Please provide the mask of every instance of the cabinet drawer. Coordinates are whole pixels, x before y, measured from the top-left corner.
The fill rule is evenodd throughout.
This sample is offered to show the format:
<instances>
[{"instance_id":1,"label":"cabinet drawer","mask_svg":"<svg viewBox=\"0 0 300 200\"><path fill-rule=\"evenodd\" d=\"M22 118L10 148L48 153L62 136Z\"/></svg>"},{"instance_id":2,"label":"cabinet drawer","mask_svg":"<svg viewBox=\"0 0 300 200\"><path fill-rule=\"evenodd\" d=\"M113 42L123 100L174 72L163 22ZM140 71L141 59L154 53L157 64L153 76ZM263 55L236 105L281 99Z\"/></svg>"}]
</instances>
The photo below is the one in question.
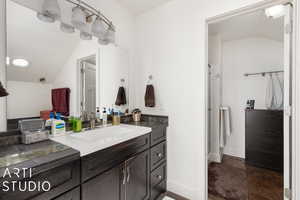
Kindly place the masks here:
<instances>
[{"instance_id":1,"label":"cabinet drawer","mask_svg":"<svg viewBox=\"0 0 300 200\"><path fill-rule=\"evenodd\" d=\"M166 142L163 142L151 148L151 170L155 169L156 167L166 160Z\"/></svg>"},{"instance_id":2,"label":"cabinet drawer","mask_svg":"<svg viewBox=\"0 0 300 200\"><path fill-rule=\"evenodd\" d=\"M80 160L78 160L65 164L37 174L33 175L33 177L20 180L18 180L24 189L25 182L32 181L36 183L42 183L46 181L50 182L51 190L47 192L39 191L35 191L29 192L28 190L24 191L20 191L19 189L15 189L15 191L5 192L0 189L0 200L29 200L27 199L34 200L48 200L58 196L63 193L74 188L80 184ZM9 184L10 188L12 188L12 184Z\"/></svg>"},{"instance_id":3,"label":"cabinet drawer","mask_svg":"<svg viewBox=\"0 0 300 200\"><path fill-rule=\"evenodd\" d=\"M247 135L246 138L246 149L254 149L254 150L267 152L280 154L283 153L283 134L281 134L275 137L272 137L272 135L268 136L268 134L266 135L262 134L260 135L254 134L252 135Z\"/></svg>"},{"instance_id":4,"label":"cabinet drawer","mask_svg":"<svg viewBox=\"0 0 300 200\"><path fill-rule=\"evenodd\" d=\"M80 187L78 187L74 189L54 199L55 200L80 200Z\"/></svg>"},{"instance_id":5,"label":"cabinet drawer","mask_svg":"<svg viewBox=\"0 0 300 200\"><path fill-rule=\"evenodd\" d=\"M163 164L160 166L151 173L151 185L156 186L154 185L158 185L161 182L166 180L166 174L167 176L166 171L167 173L166 168L166 164Z\"/></svg>"},{"instance_id":6,"label":"cabinet drawer","mask_svg":"<svg viewBox=\"0 0 300 200\"><path fill-rule=\"evenodd\" d=\"M261 110L257 110L259 111L246 111L246 129L250 131L250 132L263 130L264 131L283 131L283 112L281 111Z\"/></svg>"},{"instance_id":7,"label":"cabinet drawer","mask_svg":"<svg viewBox=\"0 0 300 200\"><path fill-rule=\"evenodd\" d=\"M166 192L166 187L167 189L166 182L167 181L163 181L159 184L154 186L151 186L151 195L150 200L157 200L162 194Z\"/></svg>"},{"instance_id":8,"label":"cabinet drawer","mask_svg":"<svg viewBox=\"0 0 300 200\"><path fill-rule=\"evenodd\" d=\"M161 142L166 140L166 131L167 127L162 125L154 128L152 128L151 137L151 146L153 146Z\"/></svg>"},{"instance_id":9,"label":"cabinet drawer","mask_svg":"<svg viewBox=\"0 0 300 200\"><path fill-rule=\"evenodd\" d=\"M149 134L147 134L137 138L121 143L95 153L82 157L81 161L82 169L82 183L93 177L98 175L107 170L121 163L132 156L145 150L150 147L150 143Z\"/></svg>"},{"instance_id":10,"label":"cabinet drawer","mask_svg":"<svg viewBox=\"0 0 300 200\"><path fill-rule=\"evenodd\" d=\"M274 154L266 152L258 151L250 149L247 149L246 152L246 163L252 165L259 167L275 170L281 172L283 171L283 154Z\"/></svg>"}]
</instances>

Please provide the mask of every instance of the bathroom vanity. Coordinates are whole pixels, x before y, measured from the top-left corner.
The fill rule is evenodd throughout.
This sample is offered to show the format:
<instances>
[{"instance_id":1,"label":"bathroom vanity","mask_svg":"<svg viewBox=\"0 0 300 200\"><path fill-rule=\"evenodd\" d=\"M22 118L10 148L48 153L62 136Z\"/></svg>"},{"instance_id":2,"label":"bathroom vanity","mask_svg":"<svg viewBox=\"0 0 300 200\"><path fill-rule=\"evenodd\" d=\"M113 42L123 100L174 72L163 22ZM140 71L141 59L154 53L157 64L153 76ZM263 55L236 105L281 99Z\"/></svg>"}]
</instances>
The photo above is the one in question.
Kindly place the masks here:
<instances>
[{"instance_id":1,"label":"bathroom vanity","mask_svg":"<svg viewBox=\"0 0 300 200\"><path fill-rule=\"evenodd\" d=\"M92 200L101 198L107 200L151 200L158 199L162 194L166 192L166 135L167 123L162 123L150 121L136 122L126 121L127 125L123 124L119 126L106 127L80 133L76 133L64 136L60 136L52 139L54 141L48 141L27 146L21 145L14 145L14 147L6 151L6 157L2 156L0 172L3 174L6 167L12 169L16 167L21 168L33 168L33 177L22 179L15 177L11 177L22 182L30 180L41 181L48 180L51 184L51 190L46 192L6 192L0 191L0 200L39 200L43 199L68 200ZM12 158L14 151L19 146L19 157L15 160ZM0 182L7 181L12 179L6 178L0 179ZM28 148L24 155L21 153L24 148ZM26 157L24 161L18 160L22 157ZM8 161L16 164L10 165Z\"/></svg>"}]
</instances>

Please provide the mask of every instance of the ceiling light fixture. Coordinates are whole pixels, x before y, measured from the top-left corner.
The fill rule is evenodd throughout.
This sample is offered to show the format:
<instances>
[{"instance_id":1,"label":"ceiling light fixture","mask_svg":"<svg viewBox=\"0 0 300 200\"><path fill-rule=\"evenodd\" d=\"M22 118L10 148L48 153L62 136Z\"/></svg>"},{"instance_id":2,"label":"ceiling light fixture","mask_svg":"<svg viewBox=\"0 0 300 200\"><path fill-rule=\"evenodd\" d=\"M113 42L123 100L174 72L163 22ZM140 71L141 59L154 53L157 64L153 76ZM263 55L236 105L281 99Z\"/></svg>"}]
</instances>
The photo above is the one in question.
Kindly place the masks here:
<instances>
[{"instance_id":1,"label":"ceiling light fixture","mask_svg":"<svg viewBox=\"0 0 300 200\"><path fill-rule=\"evenodd\" d=\"M101 44L106 45L110 43L115 43L115 35L116 31L115 27L112 22L99 11L93 7L86 3L81 0L64 0L74 5L72 12L71 21L71 25L61 22L60 27L61 30L66 33L75 33L75 28L80 30L80 38L84 40L91 40L94 35L99 38L98 42ZM45 22L54 22L61 18L61 11L57 0L44 0L42 6L42 11L37 13L37 17L41 20ZM86 31L88 24L91 24L91 33Z\"/></svg>"},{"instance_id":2,"label":"ceiling light fixture","mask_svg":"<svg viewBox=\"0 0 300 200\"><path fill-rule=\"evenodd\" d=\"M98 37L98 43L101 45L108 45L109 43L109 41L105 38L100 37L99 39Z\"/></svg>"},{"instance_id":3,"label":"ceiling light fixture","mask_svg":"<svg viewBox=\"0 0 300 200\"><path fill-rule=\"evenodd\" d=\"M80 38L83 40L92 40L92 35L86 32L82 31L80 33Z\"/></svg>"},{"instance_id":4,"label":"ceiling light fixture","mask_svg":"<svg viewBox=\"0 0 300 200\"><path fill-rule=\"evenodd\" d=\"M92 33L99 37L104 36L105 32L106 32L106 28L104 23L102 19L99 17L97 17L92 25Z\"/></svg>"},{"instance_id":5,"label":"ceiling light fixture","mask_svg":"<svg viewBox=\"0 0 300 200\"><path fill-rule=\"evenodd\" d=\"M61 22L60 28L61 30L62 31L66 33L74 33L75 32L75 28L72 26L68 24Z\"/></svg>"},{"instance_id":6,"label":"ceiling light fixture","mask_svg":"<svg viewBox=\"0 0 300 200\"><path fill-rule=\"evenodd\" d=\"M285 12L286 10L284 5L275 5L277 6L273 6L269 8L265 9L265 13L267 17L276 19L277 18L281 17L285 15Z\"/></svg>"},{"instance_id":7,"label":"ceiling light fixture","mask_svg":"<svg viewBox=\"0 0 300 200\"><path fill-rule=\"evenodd\" d=\"M106 38L109 42L110 43L115 43L115 32L111 26L110 25L107 31L105 36Z\"/></svg>"},{"instance_id":8,"label":"ceiling light fixture","mask_svg":"<svg viewBox=\"0 0 300 200\"><path fill-rule=\"evenodd\" d=\"M17 67L23 67L21 68L28 67L29 66L29 62L28 61L24 59L19 58L17 59L13 59L12 64Z\"/></svg>"},{"instance_id":9,"label":"ceiling light fixture","mask_svg":"<svg viewBox=\"0 0 300 200\"><path fill-rule=\"evenodd\" d=\"M78 6L74 8L73 9L72 14L72 18L71 22L74 26L75 27L79 29L81 29L85 27L87 23L87 19L86 21L87 16L85 12L82 7Z\"/></svg>"},{"instance_id":10,"label":"ceiling light fixture","mask_svg":"<svg viewBox=\"0 0 300 200\"><path fill-rule=\"evenodd\" d=\"M44 0L42 6L41 12L38 12L37 16L40 20L45 22L52 23L56 20L60 19L61 13L59 5L57 1L58 0Z\"/></svg>"}]
</instances>

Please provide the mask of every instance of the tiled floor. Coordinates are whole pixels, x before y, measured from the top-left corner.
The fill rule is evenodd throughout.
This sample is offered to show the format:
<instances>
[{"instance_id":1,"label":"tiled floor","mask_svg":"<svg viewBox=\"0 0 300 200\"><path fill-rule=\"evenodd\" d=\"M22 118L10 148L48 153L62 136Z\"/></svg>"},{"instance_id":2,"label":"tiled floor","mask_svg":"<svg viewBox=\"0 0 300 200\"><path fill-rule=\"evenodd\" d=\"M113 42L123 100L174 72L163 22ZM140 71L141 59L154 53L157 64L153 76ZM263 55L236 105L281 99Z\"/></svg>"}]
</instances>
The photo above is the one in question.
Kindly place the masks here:
<instances>
[{"instance_id":1,"label":"tiled floor","mask_svg":"<svg viewBox=\"0 0 300 200\"><path fill-rule=\"evenodd\" d=\"M244 163L244 160L227 156L225 156L221 164L213 163L209 164L209 194L210 192L209 200L283 200L283 176L279 173L269 170L249 166Z\"/></svg>"}]
</instances>

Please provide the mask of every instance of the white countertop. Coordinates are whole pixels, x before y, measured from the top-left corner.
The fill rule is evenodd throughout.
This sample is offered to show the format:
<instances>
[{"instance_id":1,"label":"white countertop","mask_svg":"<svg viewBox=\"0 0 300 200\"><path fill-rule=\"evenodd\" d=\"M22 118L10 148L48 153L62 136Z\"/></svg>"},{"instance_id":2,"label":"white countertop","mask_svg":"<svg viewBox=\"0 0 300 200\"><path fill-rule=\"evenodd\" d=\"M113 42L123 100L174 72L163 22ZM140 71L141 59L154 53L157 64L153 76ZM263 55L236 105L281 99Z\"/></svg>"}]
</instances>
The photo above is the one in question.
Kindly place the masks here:
<instances>
[{"instance_id":1,"label":"white countertop","mask_svg":"<svg viewBox=\"0 0 300 200\"><path fill-rule=\"evenodd\" d=\"M67 133L63 135L51 138L51 140L55 141L70 147L79 151L81 156L82 157L89 154L93 153L120 143L127 141L146 134L151 132L152 128L139 126L120 124L122 125L104 127L93 130L77 133Z\"/></svg>"}]
</instances>

